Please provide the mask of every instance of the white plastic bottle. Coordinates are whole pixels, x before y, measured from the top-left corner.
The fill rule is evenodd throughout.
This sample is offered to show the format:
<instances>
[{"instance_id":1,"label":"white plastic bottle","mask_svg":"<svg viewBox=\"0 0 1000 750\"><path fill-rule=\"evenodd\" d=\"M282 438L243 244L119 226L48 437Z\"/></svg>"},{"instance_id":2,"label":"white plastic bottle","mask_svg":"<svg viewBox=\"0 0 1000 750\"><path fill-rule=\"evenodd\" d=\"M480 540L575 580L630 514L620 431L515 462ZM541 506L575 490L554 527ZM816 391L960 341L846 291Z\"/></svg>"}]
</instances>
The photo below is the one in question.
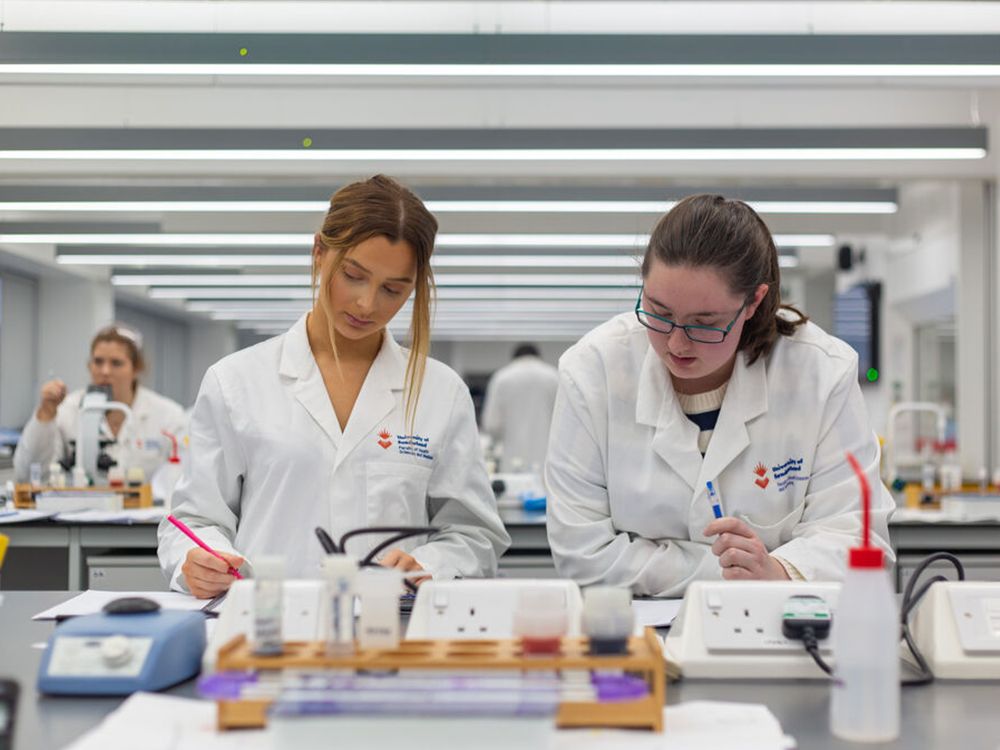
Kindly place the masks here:
<instances>
[{"instance_id":1,"label":"white plastic bottle","mask_svg":"<svg viewBox=\"0 0 1000 750\"><path fill-rule=\"evenodd\" d=\"M329 626L326 652L332 656L343 656L353 654L355 650L355 624L354 611L355 585L358 572L358 563L354 557L342 554L332 554L325 557L322 562L322 569L327 585L327 593L329 601Z\"/></svg>"},{"instance_id":2,"label":"white plastic bottle","mask_svg":"<svg viewBox=\"0 0 1000 750\"><path fill-rule=\"evenodd\" d=\"M283 651L283 636L282 632L285 561L283 557L278 555L264 555L255 559L253 564L254 576L254 620L252 648L254 654L263 656L280 655Z\"/></svg>"},{"instance_id":3,"label":"white plastic bottle","mask_svg":"<svg viewBox=\"0 0 1000 750\"><path fill-rule=\"evenodd\" d=\"M832 733L842 739L858 742L882 742L897 739L900 729L900 673L899 650L901 636L898 606L881 549L869 545L870 497L868 485L854 457L849 455L849 459L862 480L864 521L863 546L850 549L848 569L833 617L832 638L834 665L830 720Z\"/></svg>"},{"instance_id":4,"label":"white plastic bottle","mask_svg":"<svg viewBox=\"0 0 1000 750\"><path fill-rule=\"evenodd\" d=\"M361 649L393 649L399 646L400 638L400 612L399 597L403 591L402 574L399 570L388 568L368 568L359 572L357 578L357 587L361 603L361 610L357 628L358 643Z\"/></svg>"}]
</instances>

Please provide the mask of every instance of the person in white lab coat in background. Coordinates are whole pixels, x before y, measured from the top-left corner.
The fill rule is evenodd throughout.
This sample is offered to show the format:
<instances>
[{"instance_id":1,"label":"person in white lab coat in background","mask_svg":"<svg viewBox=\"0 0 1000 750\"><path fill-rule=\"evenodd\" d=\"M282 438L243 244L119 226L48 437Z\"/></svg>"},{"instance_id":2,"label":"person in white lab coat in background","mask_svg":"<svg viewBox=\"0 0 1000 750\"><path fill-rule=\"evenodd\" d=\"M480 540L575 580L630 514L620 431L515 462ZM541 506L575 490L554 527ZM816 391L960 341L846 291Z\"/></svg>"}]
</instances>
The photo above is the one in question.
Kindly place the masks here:
<instances>
[{"instance_id":1,"label":"person in white lab coat in background","mask_svg":"<svg viewBox=\"0 0 1000 750\"><path fill-rule=\"evenodd\" d=\"M507 472L528 471L541 471L547 448L551 418L558 386L558 369L542 360L538 348L531 344L521 344L515 348L513 360L493 374L487 386L482 413L482 429L502 447L501 470Z\"/></svg>"},{"instance_id":2,"label":"person in white lab coat in background","mask_svg":"<svg viewBox=\"0 0 1000 750\"><path fill-rule=\"evenodd\" d=\"M856 352L780 302L778 254L766 225L748 205L708 194L685 198L657 223L642 262L642 286L634 312L619 315L587 334L560 358L560 383L547 457L548 535L558 572L583 584L601 582L630 586L637 595L678 596L696 579L779 579L838 580L845 574L848 548L859 543L861 521L859 485L844 456L849 450L859 459L873 488L872 539L893 560L886 523L894 502L878 476L880 450L866 413L858 381ZM706 487L710 480L719 491L723 517L715 520Z\"/></svg>"},{"instance_id":3,"label":"person in white lab coat in background","mask_svg":"<svg viewBox=\"0 0 1000 750\"><path fill-rule=\"evenodd\" d=\"M147 482L170 455L171 443L162 431L178 434L185 429L186 421L183 409L179 404L141 385L139 381L146 368L140 333L120 323L100 329L91 341L88 367L91 384L111 387L111 400L127 404L132 411L129 419L120 411L108 411L100 426L101 439L113 441L104 451L124 470L134 467L143 468ZM86 389L79 389L67 395L67 386L61 379L51 379L41 387L39 405L24 429L14 455L15 478L21 483L29 480L31 464L39 463L45 476L52 461L69 461L78 438L80 407Z\"/></svg>"},{"instance_id":4,"label":"person in white lab coat in background","mask_svg":"<svg viewBox=\"0 0 1000 750\"><path fill-rule=\"evenodd\" d=\"M406 540L382 555L381 564L440 578L492 576L510 539L498 515L481 451L471 398L463 381L448 367L427 357L433 280L430 263L438 223L417 196L392 179L381 175L343 187L334 196L312 250L314 305L288 332L222 359L208 370L195 405L190 429L190 459L173 497L173 513L226 559L224 563L200 549L165 521L159 528L159 558L172 587L209 598L229 587L228 565L248 570L260 554L283 554L288 577L318 577L323 554L313 528L324 527L335 539L350 529L373 526L434 526L439 531L423 541ZM385 327L413 293L410 351L400 348ZM366 554L382 537L362 536L348 543L349 553Z\"/></svg>"}]
</instances>

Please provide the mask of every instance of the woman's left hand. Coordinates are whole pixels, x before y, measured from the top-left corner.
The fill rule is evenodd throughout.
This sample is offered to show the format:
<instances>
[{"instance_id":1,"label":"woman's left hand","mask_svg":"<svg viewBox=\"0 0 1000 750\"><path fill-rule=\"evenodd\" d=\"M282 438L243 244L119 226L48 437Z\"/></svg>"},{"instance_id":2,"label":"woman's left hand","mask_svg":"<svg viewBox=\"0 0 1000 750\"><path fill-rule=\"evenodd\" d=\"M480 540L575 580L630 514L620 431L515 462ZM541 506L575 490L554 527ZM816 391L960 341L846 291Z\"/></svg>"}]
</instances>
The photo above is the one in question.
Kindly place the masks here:
<instances>
[{"instance_id":1,"label":"woman's left hand","mask_svg":"<svg viewBox=\"0 0 1000 750\"><path fill-rule=\"evenodd\" d=\"M733 517L726 517L712 521L704 530L703 534L710 537L718 535L711 548L723 569L723 578L727 580L789 580L789 576L780 562L770 555L762 541L744 521Z\"/></svg>"},{"instance_id":2,"label":"woman's left hand","mask_svg":"<svg viewBox=\"0 0 1000 750\"><path fill-rule=\"evenodd\" d=\"M385 567L394 568L404 572L417 571L423 571L422 567L416 559L399 548L389 549L378 563ZM417 586L432 577L428 574L427 576L421 577L414 579L408 579Z\"/></svg>"}]
</instances>

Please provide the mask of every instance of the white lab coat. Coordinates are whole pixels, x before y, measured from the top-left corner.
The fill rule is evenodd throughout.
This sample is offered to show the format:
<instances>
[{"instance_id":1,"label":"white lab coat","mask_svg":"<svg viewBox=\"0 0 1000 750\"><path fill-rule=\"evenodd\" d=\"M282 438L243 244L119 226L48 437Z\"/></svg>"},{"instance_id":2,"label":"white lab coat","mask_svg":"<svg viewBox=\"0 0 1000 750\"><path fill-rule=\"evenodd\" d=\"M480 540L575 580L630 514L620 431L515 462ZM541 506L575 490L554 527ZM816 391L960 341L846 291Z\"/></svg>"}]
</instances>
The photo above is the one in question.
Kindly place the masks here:
<instances>
[{"instance_id":1,"label":"white lab coat","mask_svg":"<svg viewBox=\"0 0 1000 750\"><path fill-rule=\"evenodd\" d=\"M469 391L455 371L429 358L412 431L405 426L404 387L407 354L386 332L343 433L308 342L304 315L287 333L227 357L211 367L205 377L192 415L190 458L173 496L173 512L215 549L244 555L250 563L261 554L283 554L288 577L319 577L322 551L313 530L320 525L336 539L349 530L372 525L434 526L441 530L431 537L397 543L437 578L493 576L510 539L498 515L483 461ZM192 543L165 521L159 528L159 558L173 589L185 590L181 566ZM362 557L387 535L357 537L348 542L348 552Z\"/></svg>"},{"instance_id":2,"label":"white lab coat","mask_svg":"<svg viewBox=\"0 0 1000 750\"><path fill-rule=\"evenodd\" d=\"M649 345L646 331L630 313L620 315L591 332L564 354L560 361L560 383L547 459L548 534L558 572L583 584L601 582L631 586L637 595L680 596L692 580L721 578L721 567L702 531L713 518L705 483L712 479L719 489L724 514L745 520L772 553L793 565L807 580L840 580L845 573L847 549L858 544L861 526L859 485L844 456L851 450L866 471L872 490L872 540L893 559L886 524L894 502L878 476L880 448L868 420L857 379L857 354L845 344L809 322L790 337L781 336L770 355L748 366L739 354L705 458L698 452L698 427L682 413L666 368Z\"/></svg>"},{"instance_id":3,"label":"white lab coat","mask_svg":"<svg viewBox=\"0 0 1000 750\"><path fill-rule=\"evenodd\" d=\"M503 471L517 471L518 463L523 471L529 471L536 466L540 470L544 461L548 442L551 418L559 382L557 369L535 356L522 356L498 370L489 381L484 400L482 420L483 430L500 443L503 451L501 465Z\"/></svg>"},{"instance_id":4,"label":"white lab coat","mask_svg":"<svg viewBox=\"0 0 1000 750\"><path fill-rule=\"evenodd\" d=\"M101 438L116 441L104 450L124 470L133 467L142 467L149 482L154 472L169 458L172 442L160 431L165 430L179 436L185 431L187 421L182 407L174 401L140 385L138 385L131 406L131 417L124 422L116 439L106 421L102 420L100 428ZM29 481L31 463L42 464L43 474L47 474L50 463L69 454L69 442L78 440L80 406L86 389L79 389L68 394L58 408L55 419L48 422L40 422L34 413L22 432L14 457L16 481Z\"/></svg>"}]
</instances>

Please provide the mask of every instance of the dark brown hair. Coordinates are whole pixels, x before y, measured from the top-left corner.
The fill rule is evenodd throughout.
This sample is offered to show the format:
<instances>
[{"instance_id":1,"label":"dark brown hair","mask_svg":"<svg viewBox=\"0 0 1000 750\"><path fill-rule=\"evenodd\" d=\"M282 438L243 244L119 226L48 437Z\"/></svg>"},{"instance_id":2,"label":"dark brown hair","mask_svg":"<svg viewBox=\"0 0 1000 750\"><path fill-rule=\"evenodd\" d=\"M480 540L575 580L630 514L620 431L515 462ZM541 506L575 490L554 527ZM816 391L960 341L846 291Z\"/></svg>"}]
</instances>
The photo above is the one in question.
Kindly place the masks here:
<instances>
[{"instance_id":1,"label":"dark brown hair","mask_svg":"<svg viewBox=\"0 0 1000 750\"><path fill-rule=\"evenodd\" d=\"M745 322L738 348L745 353L748 365L769 354L780 335L792 335L795 329L807 321L807 316L792 306L782 304L780 297L780 275L777 250L770 232L755 211L742 201L726 199L718 195L703 194L685 197L659 220L651 235L642 264L642 277L647 277L653 258L669 266L708 267L721 274L734 294L750 302L759 284L768 284L768 291L753 316ZM797 316L793 319L778 315L779 309L790 310Z\"/></svg>"},{"instance_id":2,"label":"dark brown hair","mask_svg":"<svg viewBox=\"0 0 1000 750\"><path fill-rule=\"evenodd\" d=\"M124 347L133 366L134 372L138 375L146 370L146 363L142 348L142 337L140 333L129 327L117 323L105 327L99 330L92 339L90 347L90 355L93 356L95 348L99 343L108 342L120 344ZM138 376L133 381L133 390L138 386Z\"/></svg>"},{"instance_id":3,"label":"dark brown hair","mask_svg":"<svg viewBox=\"0 0 1000 750\"><path fill-rule=\"evenodd\" d=\"M336 356L334 329L328 294L316 294L319 289L326 290L350 249L371 238L381 236L393 243L404 241L413 249L416 259L415 289L410 336L410 352L406 372L406 416L412 424L429 352L431 307L434 294L434 281L430 261L438 226L437 221L415 194L392 178L382 175L377 175L348 185L333 194L319 237L324 250L319 263L314 263L312 274L313 293L326 314L330 343Z\"/></svg>"}]
</instances>

